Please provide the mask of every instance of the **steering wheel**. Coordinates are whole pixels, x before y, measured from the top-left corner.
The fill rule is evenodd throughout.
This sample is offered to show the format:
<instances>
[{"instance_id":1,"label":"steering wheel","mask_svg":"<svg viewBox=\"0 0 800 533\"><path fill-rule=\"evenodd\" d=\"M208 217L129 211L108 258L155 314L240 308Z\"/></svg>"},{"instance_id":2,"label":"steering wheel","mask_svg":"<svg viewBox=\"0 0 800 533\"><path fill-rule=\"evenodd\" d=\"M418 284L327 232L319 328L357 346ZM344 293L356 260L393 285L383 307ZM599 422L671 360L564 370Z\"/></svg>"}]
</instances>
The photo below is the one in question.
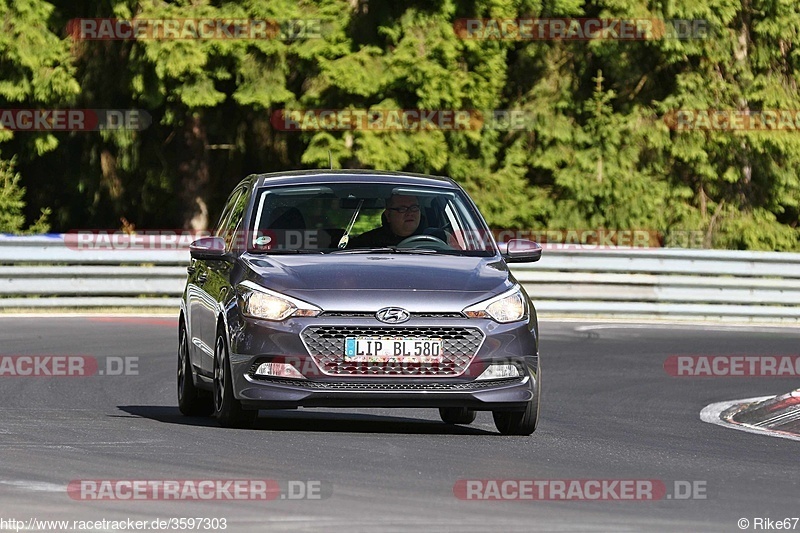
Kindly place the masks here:
<instances>
[{"instance_id":1,"label":"steering wheel","mask_svg":"<svg viewBox=\"0 0 800 533\"><path fill-rule=\"evenodd\" d=\"M436 250L452 250L453 248L441 239L432 235L422 234L417 235L413 235L403 240L397 245L398 247L419 248L428 248Z\"/></svg>"}]
</instances>

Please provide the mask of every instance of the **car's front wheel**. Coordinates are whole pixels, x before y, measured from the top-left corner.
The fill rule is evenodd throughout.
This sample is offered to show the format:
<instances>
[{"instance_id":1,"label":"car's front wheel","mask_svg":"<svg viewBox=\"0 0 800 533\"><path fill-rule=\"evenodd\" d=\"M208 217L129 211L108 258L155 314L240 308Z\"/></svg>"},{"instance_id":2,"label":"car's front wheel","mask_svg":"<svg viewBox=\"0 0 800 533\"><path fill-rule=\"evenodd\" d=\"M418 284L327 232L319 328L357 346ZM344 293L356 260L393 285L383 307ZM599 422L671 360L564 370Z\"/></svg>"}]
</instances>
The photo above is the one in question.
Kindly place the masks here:
<instances>
[{"instance_id":1,"label":"car's front wheel","mask_svg":"<svg viewBox=\"0 0 800 533\"><path fill-rule=\"evenodd\" d=\"M214 407L214 415L222 427L241 428L247 428L251 426L257 417L259 411L253 410L244 410L240 402L234 397L231 371L226 340L222 333L218 333L215 346L213 389Z\"/></svg>"},{"instance_id":2,"label":"car's front wheel","mask_svg":"<svg viewBox=\"0 0 800 533\"><path fill-rule=\"evenodd\" d=\"M471 424L476 418L476 411L462 407L457 407L455 408L439 408L440 417L444 423L458 425L456 424L466 425Z\"/></svg>"},{"instance_id":3,"label":"car's front wheel","mask_svg":"<svg viewBox=\"0 0 800 533\"><path fill-rule=\"evenodd\" d=\"M180 412L186 416L207 416L211 414L213 410L213 402L211 394L207 391L197 388L194 383L193 372L190 359L187 334L185 326L181 324L179 331L178 358L177 375L177 386L178 404Z\"/></svg>"}]
</instances>

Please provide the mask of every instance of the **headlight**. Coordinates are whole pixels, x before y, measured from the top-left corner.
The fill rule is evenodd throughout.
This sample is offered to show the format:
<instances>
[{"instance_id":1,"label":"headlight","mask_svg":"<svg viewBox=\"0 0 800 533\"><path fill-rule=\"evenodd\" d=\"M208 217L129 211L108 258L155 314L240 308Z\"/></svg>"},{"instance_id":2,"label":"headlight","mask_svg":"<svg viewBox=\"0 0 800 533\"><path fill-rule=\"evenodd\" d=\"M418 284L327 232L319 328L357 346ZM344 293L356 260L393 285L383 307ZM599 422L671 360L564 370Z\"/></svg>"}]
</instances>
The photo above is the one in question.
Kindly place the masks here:
<instances>
[{"instance_id":1,"label":"headlight","mask_svg":"<svg viewBox=\"0 0 800 533\"><path fill-rule=\"evenodd\" d=\"M249 281L245 281L237 286L241 310L244 315L267 320L280 321L293 316L316 316L321 313L321 309L309 303L267 289Z\"/></svg>"},{"instance_id":2,"label":"headlight","mask_svg":"<svg viewBox=\"0 0 800 533\"><path fill-rule=\"evenodd\" d=\"M471 306L464 309L464 313L471 318L491 318L500 323L507 323L521 320L527 317L527 307L523 296L518 286L509 291L490 299Z\"/></svg>"}]
</instances>

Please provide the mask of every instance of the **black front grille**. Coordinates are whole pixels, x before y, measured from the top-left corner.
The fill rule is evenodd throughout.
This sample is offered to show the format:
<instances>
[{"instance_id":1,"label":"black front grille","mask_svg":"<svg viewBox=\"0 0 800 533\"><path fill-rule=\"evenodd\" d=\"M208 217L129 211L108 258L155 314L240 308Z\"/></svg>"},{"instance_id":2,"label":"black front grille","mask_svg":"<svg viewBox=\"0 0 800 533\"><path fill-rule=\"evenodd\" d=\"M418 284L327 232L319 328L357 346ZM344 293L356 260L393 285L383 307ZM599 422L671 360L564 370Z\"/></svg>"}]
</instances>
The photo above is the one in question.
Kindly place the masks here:
<instances>
[{"instance_id":1,"label":"black front grille","mask_svg":"<svg viewBox=\"0 0 800 533\"><path fill-rule=\"evenodd\" d=\"M371 375L375 376L390 375L441 376L454 376L462 374L476 354L484 338L483 334L478 328L448 327L397 327L343 326L316 326L307 328L302 332L302 338L310 354L323 372L329 375ZM443 338L443 361L439 363L372 363L348 362L344 360L345 338L357 336L385 336L415 338Z\"/></svg>"},{"instance_id":2,"label":"black front grille","mask_svg":"<svg viewBox=\"0 0 800 533\"><path fill-rule=\"evenodd\" d=\"M450 383L437 382L425 383L405 383L396 381L380 383L348 382L319 382L252 375L252 377L264 382L316 390L347 390L368 392L373 391L392 391L396 392L411 391L460 391L479 390L522 383L525 378L520 377L489 381L456 382Z\"/></svg>"}]
</instances>

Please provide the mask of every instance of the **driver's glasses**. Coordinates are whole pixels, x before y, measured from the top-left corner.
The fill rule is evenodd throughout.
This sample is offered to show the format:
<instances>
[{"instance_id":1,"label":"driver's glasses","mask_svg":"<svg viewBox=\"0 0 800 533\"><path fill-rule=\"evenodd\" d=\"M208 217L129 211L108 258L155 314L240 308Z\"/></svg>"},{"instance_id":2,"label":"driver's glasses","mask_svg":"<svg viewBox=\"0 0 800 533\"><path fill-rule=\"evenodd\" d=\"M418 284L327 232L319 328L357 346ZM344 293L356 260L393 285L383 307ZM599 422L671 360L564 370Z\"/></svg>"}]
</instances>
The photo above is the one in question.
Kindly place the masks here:
<instances>
[{"instance_id":1,"label":"driver's glasses","mask_svg":"<svg viewBox=\"0 0 800 533\"><path fill-rule=\"evenodd\" d=\"M406 212L417 213L421 210L419 205L410 205L412 206L390 207L386 209L402 214L405 214Z\"/></svg>"}]
</instances>

